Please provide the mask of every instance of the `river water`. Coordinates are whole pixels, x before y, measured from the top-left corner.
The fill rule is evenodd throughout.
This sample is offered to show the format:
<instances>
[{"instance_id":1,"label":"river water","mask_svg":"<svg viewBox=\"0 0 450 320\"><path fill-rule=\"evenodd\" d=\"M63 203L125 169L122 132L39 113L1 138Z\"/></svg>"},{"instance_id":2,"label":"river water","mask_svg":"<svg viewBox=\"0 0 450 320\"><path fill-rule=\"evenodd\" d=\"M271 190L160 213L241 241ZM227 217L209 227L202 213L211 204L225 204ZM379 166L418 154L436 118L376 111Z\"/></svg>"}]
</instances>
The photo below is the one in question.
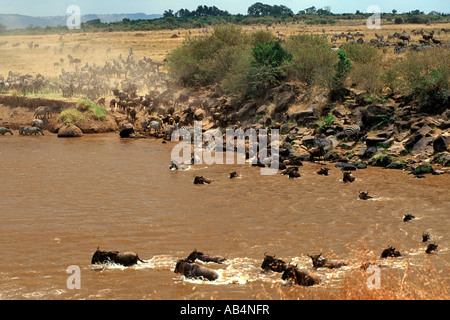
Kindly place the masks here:
<instances>
[{"instance_id":1,"label":"river water","mask_svg":"<svg viewBox=\"0 0 450 320\"><path fill-rule=\"evenodd\" d=\"M215 165L197 164L187 171L169 171L170 155L174 143L163 144L151 139L120 139L117 134L87 135L79 139L62 139L50 134L43 136L0 136L0 243L3 255L0 260L0 299L232 299L285 298L282 290L289 290L279 273L262 272L260 268L265 252L310 270L312 260L305 255L323 252L323 256L347 261L350 265L339 270L317 270L324 281L318 286L323 290L337 290L345 277L349 277L365 259L376 259L387 245L392 245L407 256L386 262L403 271L408 265L425 266L429 264L441 274L443 285L448 286L449 245L450 175L427 175L427 179L415 179L404 171L369 168L355 172L356 181L350 184L341 183L342 172L329 163L329 176L316 175L319 164L305 163L300 169L301 177L293 180L279 174L271 176L260 175L259 168L243 165ZM194 248L200 251L224 256L228 259L225 264L202 264L219 272L220 278L214 282L187 279L173 272L177 260L188 256ZM134 251L146 262L127 268L116 265L90 265L91 258L98 246L101 250ZM424 254L426 245L421 242L423 232L428 232L438 245L438 253L431 255ZM71 266L79 267L79 289L68 289L67 279L72 275L65 270ZM210 185L193 185L194 175L201 175L214 179ZM374 198L367 201L357 199L360 190L368 191ZM403 223L402 217L409 212L417 218ZM243 177L229 180L231 171L237 171Z\"/></svg>"}]
</instances>

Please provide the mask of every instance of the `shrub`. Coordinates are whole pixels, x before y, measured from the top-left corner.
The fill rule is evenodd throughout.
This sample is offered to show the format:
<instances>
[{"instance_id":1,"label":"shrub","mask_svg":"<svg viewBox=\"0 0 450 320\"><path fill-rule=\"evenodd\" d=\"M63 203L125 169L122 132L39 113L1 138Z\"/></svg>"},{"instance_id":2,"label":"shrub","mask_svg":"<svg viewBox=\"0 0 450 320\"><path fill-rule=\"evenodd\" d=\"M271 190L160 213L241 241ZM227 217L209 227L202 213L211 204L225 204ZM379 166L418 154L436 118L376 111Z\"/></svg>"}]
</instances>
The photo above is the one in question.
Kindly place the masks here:
<instances>
[{"instance_id":1,"label":"shrub","mask_svg":"<svg viewBox=\"0 0 450 320\"><path fill-rule=\"evenodd\" d=\"M335 73L331 78L329 83L329 87L330 91L329 96L332 101L342 100L346 93L345 86L345 82L352 67L351 61L346 57L346 53L342 50L338 50L338 56L339 60L333 65Z\"/></svg>"},{"instance_id":2,"label":"shrub","mask_svg":"<svg viewBox=\"0 0 450 320\"><path fill-rule=\"evenodd\" d=\"M183 45L171 52L168 56L168 67L170 76L185 85L193 86L197 85L204 86L216 83L220 83L227 74L230 68L236 61L244 48L249 48L248 36L242 32L241 27L227 26L216 26L213 32L210 36L189 37L184 41Z\"/></svg>"},{"instance_id":3,"label":"shrub","mask_svg":"<svg viewBox=\"0 0 450 320\"><path fill-rule=\"evenodd\" d=\"M326 38L321 35L307 34L299 34L288 38L286 45L287 50L292 54L292 62L289 66L289 70L290 76L308 85L312 85L316 84L320 85L324 85L331 75L333 68L333 64L336 60L335 54L330 51L330 46L328 43Z\"/></svg>"},{"instance_id":4,"label":"shrub","mask_svg":"<svg viewBox=\"0 0 450 320\"><path fill-rule=\"evenodd\" d=\"M352 62L352 68L349 77L352 83L359 89L367 91L368 95L372 95L377 96L381 94L384 86L382 79L382 75L384 68L381 52L377 48L367 45L362 45L354 43L345 43L342 48L348 57Z\"/></svg>"},{"instance_id":5,"label":"shrub","mask_svg":"<svg viewBox=\"0 0 450 320\"><path fill-rule=\"evenodd\" d=\"M409 52L406 57L401 67L402 79L402 89L404 93L417 102L420 108L426 112L441 112L447 105L449 101L450 89L449 85L450 69L450 52L444 48L435 48L422 52Z\"/></svg>"},{"instance_id":6,"label":"shrub","mask_svg":"<svg viewBox=\"0 0 450 320\"><path fill-rule=\"evenodd\" d=\"M104 120L106 117L108 113L104 108L98 105L97 105L90 101L85 99L82 99L77 102L76 106L76 110L83 113L88 112L90 112L92 116L95 120Z\"/></svg>"},{"instance_id":7,"label":"shrub","mask_svg":"<svg viewBox=\"0 0 450 320\"><path fill-rule=\"evenodd\" d=\"M253 59L250 64L248 79L248 83L247 96L252 97L259 96L267 90L275 86L279 85L281 81L286 77L286 66L284 63L292 60L292 55L285 50L280 44L279 42L272 42L274 41L263 44L257 44L251 51Z\"/></svg>"},{"instance_id":8,"label":"shrub","mask_svg":"<svg viewBox=\"0 0 450 320\"><path fill-rule=\"evenodd\" d=\"M76 123L82 122L84 119L84 115L79 110L75 109L66 109L61 112L57 119L58 122L61 123L65 124L66 126L70 126Z\"/></svg>"}]
</instances>

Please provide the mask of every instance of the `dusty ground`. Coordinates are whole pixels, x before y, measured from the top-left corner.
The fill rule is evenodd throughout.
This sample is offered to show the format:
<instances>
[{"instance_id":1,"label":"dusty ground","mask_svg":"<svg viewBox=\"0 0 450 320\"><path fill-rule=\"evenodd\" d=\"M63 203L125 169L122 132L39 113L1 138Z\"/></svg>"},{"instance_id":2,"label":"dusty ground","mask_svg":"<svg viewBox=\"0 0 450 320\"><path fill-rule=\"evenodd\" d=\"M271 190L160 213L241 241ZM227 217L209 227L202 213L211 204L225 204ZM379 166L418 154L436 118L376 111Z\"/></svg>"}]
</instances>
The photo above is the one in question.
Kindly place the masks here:
<instances>
[{"instance_id":1,"label":"dusty ground","mask_svg":"<svg viewBox=\"0 0 450 320\"><path fill-rule=\"evenodd\" d=\"M140 59L145 56L158 61L162 61L170 51L181 45L186 36L191 32L191 36L203 35L206 29L197 29L185 30L178 30L123 32L77 33L64 35L64 48L62 52L57 52L60 47L59 35L13 36L0 36L0 42L8 41L7 45L0 48L0 75L7 76L9 71L17 72L34 75L40 73L47 77L55 77L59 75L62 67L66 71L73 71L75 66L68 63L68 55L81 59L81 67L87 63L100 65L117 58L121 53L126 58L130 48L133 48L135 58ZM327 25L312 26L301 24L296 25L282 24L268 28L264 26L249 26L242 28L249 33L258 30L269 30L277 36L277 32L282 33L285 37L303 32L310 33L324 33L330 37L336 33L361 32L365 34L365 40L375 39L375 33L382 34L387 38L388 34L405 31L410 35L412 30L423 30L428 33L435 29L435 38L444 41L450 41L450 33L437 35L437 32L443 28L449 28L449 24L437 24L429 25L407 24L398 25L390 24L382 24L380 30L369 30L364 21L341 22L333 26ZM412 36L412 43L417 43L421 36ZM27 48L31 42L40 46L32 49ZM337 41L337 45L346 42L342 39ZM12 44L21 44L17 47L13 47ZM61 58L66 61L60 63ZM55 66L55 62L61 65Z\"/></svg>"}]
</instances>

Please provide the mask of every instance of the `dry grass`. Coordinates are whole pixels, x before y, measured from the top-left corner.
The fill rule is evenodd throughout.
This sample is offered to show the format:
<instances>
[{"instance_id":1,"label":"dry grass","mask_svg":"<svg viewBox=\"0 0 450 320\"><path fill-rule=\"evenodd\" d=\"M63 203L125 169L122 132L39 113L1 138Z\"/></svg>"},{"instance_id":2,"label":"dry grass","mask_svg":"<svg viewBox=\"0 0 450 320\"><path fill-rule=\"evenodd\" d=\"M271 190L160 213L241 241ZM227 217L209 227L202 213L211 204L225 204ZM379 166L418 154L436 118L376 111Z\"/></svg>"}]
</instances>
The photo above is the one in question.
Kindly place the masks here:
<instances>
[{"instance_id":1,"label":"dry grass","mask_svg":"<svg viewBox=\"0 0 450 320\"><path fill-rule=\"evenodd\" d=\"M23 74L36 74L41 73L47 77L55 77L59 75L62 67L67 71L72 71L75 67L69 65L67 55L81 59L83 65L87 62L91 64L103 65L107 61L111 61L121 54L126 58L128 51L132 46L135 58L139 59L145 56L160 61L164 60L168 53L182 44L185 37L191 32L191 36L202 35L202 30L198 29L190 30L172 30L154 31L120 32L76 33L64 35L65 46L62 54L53 51L60 46L59 35L44 35L0 36L0 42L9 41L8 45L0 48L0 75L7 76L9 71L19 72ZM375 37L375 33L382 34L386 37L390 33L405 31L410 34L413 29L419 30L423 28L427 32L448 28L448 24L435 24L431 25L405 24L400 25L388 24L383 24L380 30L369 30L366 26L364 21L351 21L347 22L340 22L334 25L318 25L314 26L304 25L283 24L268 28L264 26L249 26L243 27L245 32L254 32L258 30L270 30L275 36L277 31L283 33L285 37L303 32L320 34L324 31L329 36L335 33L360 31L365 34L366 41ZM450 41L450 34L441 33L438 37L436 34L435 38L445 41ZM27 44L31 42L39 44L38 48L28 49ZM54 66L54 62L58 62L61 57L66 61L59 67ZM420 36L412 36L413 43L418 43ZM73 48L80 44L80 50L74 52ZM20 43L20 47L16 48L11 47L15 43ZM338 46L346 41L342 39L337 42ZM392 50L389 50L389 55L393 55ZM178 37L171 38L175 33ZM107 53L107 48L111 49Z\"/></svg>"}]
</instances>

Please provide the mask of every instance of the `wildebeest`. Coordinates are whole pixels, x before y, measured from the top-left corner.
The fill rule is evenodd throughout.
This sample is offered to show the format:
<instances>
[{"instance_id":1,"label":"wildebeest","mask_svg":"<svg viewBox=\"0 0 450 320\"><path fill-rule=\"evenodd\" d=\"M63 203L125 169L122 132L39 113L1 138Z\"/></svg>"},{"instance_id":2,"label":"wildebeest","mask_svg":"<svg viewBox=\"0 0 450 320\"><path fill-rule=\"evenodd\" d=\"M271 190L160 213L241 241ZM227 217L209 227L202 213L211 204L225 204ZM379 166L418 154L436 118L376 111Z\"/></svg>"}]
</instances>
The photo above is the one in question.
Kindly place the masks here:
<instances>
[{"instance_id":1,"label":"wildebeest","mask_svg":"<svg viewBox=\"0 0 450 320\"><path fill-rule=\"evenodd\" d=\"M320 168L318 171L317 169L317 174L321 175L325 175L328 176L328 174L329 168L325 168L324 167Z\"/></svg>"},{"instance_id":2,"label":"wildebeest","mask_svg":"<svg viewBox=\"0 0 450 320\"><path fill-rule=\"evenodd\" d=\"M336 260L330 260L326 258L320 256L323 254L321 253L318 255L310 255L308 254L306 255L312 259L313 266L314 268L318 268L323 267L332 269L335 268L339 268L343 266L347 266L348 265L344 262Z\"/></svg>"},{"instance_id":3,"label":"wildebeest","mask_svg":"<svg viewBox=\"0 0 450 320\"><path fill-rule=\"evenodd\" d=\"M225 261L228 260L222 256L213 256L209 254L205 254L202 252L197 251L197 249L194 249L192 253L188 256L186 260L189 262L195 262L196 258L197 259L204 262L213 262L221 264Z\"/></svg>"},{"instance_id":4,"label":"wildebeest","mask_svg":"<svg viewBox=\"0 0 450 320\"><path fill-rule=\"evenodd\" d=\"M430 236L429 233L422 233L422 242L428 242L426 241L430 240Z\"/></svg>"},{"instance_id":5,"label":"wildebeest","mask_svg":"<svg viewBox=\"0 0 450 320\"><path fill-rule=\"evenodd\" d=\"M230 179L238 177L240 177L240 175L235 171L233 172L231 172L230 175Z\"/></svg>"},{"instance_id":6,"label":"wildebeest","mask_svg":"<svg viewBox=\"0 0 450 320\"><path fill-rule=\"evenodd\" d=\"M297 267L292 265L288 265L282 275L282 280L288 280L302 286L311 286L317 284L318 284L322 281L320 279L317 275L309 273L308 272L297 269Z\"/></svg>"},{"instance_id":7,"label":"wildebeest","mask_svg":"<svg viewBox=\"0 0 450 320\"><path fill-rule=\"evenodd\" d=\"M410 36L405 34L401 34L403 35L399 35L398 39L402 40L403 41L407 41L409 44L410 38Z\"/></svg>"},{"instance_id":8,"label":"wildebeest","mask_svg":"<svg viewBox=\"0 0 450 320\"><path fill-rule=\"evenodd\" d=\"M393 257L397 257L401 256L401 253L394 248L396 247L388 246L388 248L384 249L381 254L381 258Z\"/></svg>"},{"instance_id":9,"label":"wildebeest","mask_svg":"<svg viewBox=\"0 0 450 320\"><path fill-rule=\"evenodd\" d=\"M179 273L183 275L187 278L192 278L203 279L213 281L219 278L219 276L217 272L213 270L207 268L194 263L189 262L187 259L180 259L177 263L175 267L174 273Z\"/></svg>"},{"instance_id":10,"label":"wildebeest","mask_svg":"<svg viewBox=\"0 0 450 320\"><path fill-rule=\"evenodd\" d=\"M405 216L404 214L403 221L405 222L410 221L416 218L411 214L406 214Z\"/></svg>"},{"instance_id":11,"label":"wildebeest","mask_svg":"<svg viewBox=\"0 0 450 320\"><path fill-rule=\"evenodd\" d=\"M281 174L284 175L288 175L290 179L291 178L300 177L300 173L298 171L299 168L296 166L292 166L294 167L289 167L281 171Z\"/></svg>"},{"instance_id":12,"label":"wildebeest","mask_svg":"<svg viewBox=\"0 0 450 320\"><path fill-rule=\"evenodd\" d=\"M266 271L271 270L275 272L283 272L285 271L287 267L287 263L281 259L277 259L276 260L275 255L271 256L264 253L264 259L262 263L261 268Z\"/></svg>"},{"instance_id":13,"label":"wildebeest","mask_svg":"<svg viewBox=\"0 0 450 320\"><path fill-rule=\"evenodd\" d=\"M309 153L311 162L314 162L317 157L319 160L324 157L325 153L324 146L320 145L320 146L309 149L305 148L307 147L301 146L301 147L307 151Z\"/></svg>"},{"instance_id":14,"label":"wildebeest","mask_svg":"<svg viewBox=\"0 0 450 320\"><path fill-rule=\"evenodd\" d=\"M10 128L0 127L0 134L3 135L8 132L11 134L9 135L13 135L13 132Z\"/></svg>"},{"instance_id":15,"label":"wildebeest","mask_svg":"<svg viewBox=\"0 0 450 320\"><path fill-rule=\"evenodd\" d=\"M372 198L372 196L370 196L369 197L368 192L360 191L359 194L359 199L363 200L367 200Z\"/></svg>"},{"instance_id":16,"label":"wildebeest","mask_svg":"<svg viewBox=\"0 0 450 320\"><path fill-rule=\"evenodd\" d=\"M101 251L98 247L91 260L92 265L97 263L102 264L106 263L111 262L125 266L130 266L135 264L139 261L145 263L147 262L140 259L136 253L132 252L105 251Z\"/></svg>"},{"instance_id":17,"label":"wildebeest","mask_svg":"<svg viewBox=\"0 0 450 320\"><path fill-rule=\"evenodd\" d=\"M188 164L179 164L177 161L173 160L172 159L169 169L173 171L175 170L179 170L184 171L188 170L192 167Z\"/></svg>"},{"instance_id":18,"label":"wildebeest","mask_svg":"<svg viewBox=\"0 0 450 320\"><path fill-rule=\"evenodd\" d=\"M429 254L433 252L433 251L437 251L437 247L439 246L434 243L429 243L431 244L428 244L426 251L427 254Z\"/></svg>"},{"instance_id":19,"label":"wildebeest","mask_svg":"<svg viewBox=\"0 0 450 320\"><path fill-rule=\"evenodd\" d=\"M209 184L211 183L211 179L205 178L202 176L195 176L194 180L194 184Z\"/></svg>"},{"instance_id":20,"label":"wildebeest","mask_svg":"<svg viewBox=\"0 0 450 320\"><path fill-rule=\"evenodd\" d=\"M344 183L348 182L350 183L354 181L355 179L355 177L349 172L351 171L344 171L343 174L343 181Z\"/></svg>"}]
</instances>

